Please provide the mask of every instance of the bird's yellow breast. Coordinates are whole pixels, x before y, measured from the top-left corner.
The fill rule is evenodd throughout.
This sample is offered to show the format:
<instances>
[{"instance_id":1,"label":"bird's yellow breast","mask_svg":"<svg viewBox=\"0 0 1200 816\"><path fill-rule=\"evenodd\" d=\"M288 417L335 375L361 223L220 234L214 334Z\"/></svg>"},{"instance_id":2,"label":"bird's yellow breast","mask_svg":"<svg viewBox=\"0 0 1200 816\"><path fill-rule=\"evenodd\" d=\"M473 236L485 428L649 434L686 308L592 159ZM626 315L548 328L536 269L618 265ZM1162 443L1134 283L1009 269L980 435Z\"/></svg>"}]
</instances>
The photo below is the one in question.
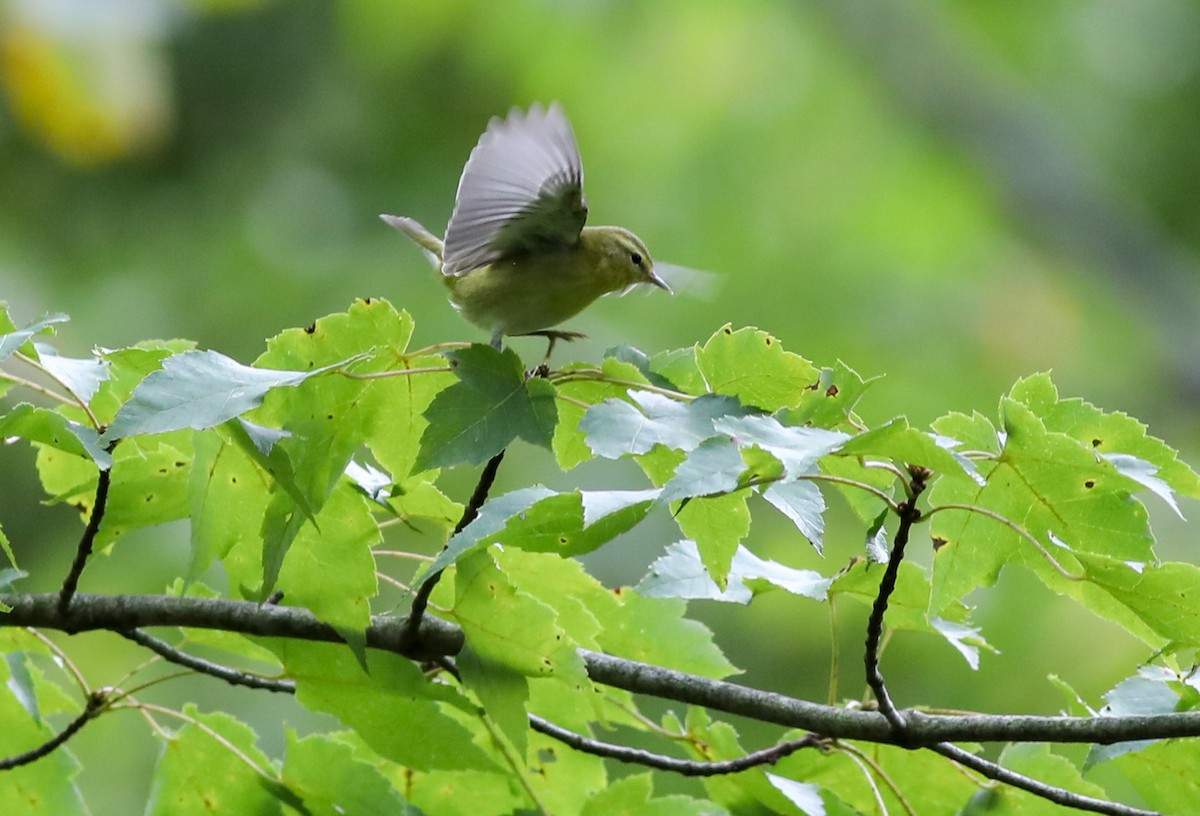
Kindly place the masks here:
<instances>
[{"instance_id":1,"label":"bird's yellow breast","mask_svg":"<svg viewBox=\"0 0 1200 816\"><path fill-rule=\"evenodd\" d=\"M528 253L495 262L458 277L444 277L452 303L469 322L494 334L521 335L553 327L577 314L603 294L625 288L636 280L636 271L619 262L622 255L606 245L613 239L600 228L585 229L576 245Z\"/></svg>"}]
</instances>

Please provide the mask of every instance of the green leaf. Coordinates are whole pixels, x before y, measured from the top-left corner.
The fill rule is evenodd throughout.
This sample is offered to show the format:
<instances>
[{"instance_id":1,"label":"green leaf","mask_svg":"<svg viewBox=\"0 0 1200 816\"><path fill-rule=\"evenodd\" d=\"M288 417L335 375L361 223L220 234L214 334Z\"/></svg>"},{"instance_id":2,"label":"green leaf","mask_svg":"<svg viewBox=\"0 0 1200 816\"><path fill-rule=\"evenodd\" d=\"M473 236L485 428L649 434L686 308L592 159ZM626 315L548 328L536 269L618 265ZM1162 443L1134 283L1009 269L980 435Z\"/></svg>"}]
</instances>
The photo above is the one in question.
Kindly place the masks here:
<instances>
[{"instance_id":1,"label":"green leaf","mask_svg":"<svg viewBox=\"0 0 1200 816\"><path fill-rule=\"evenodd\" d=\"M187 488L192 456L191 433L176 432L155 437L126 440L114 450L111 481L105 513L96 541L97 549L105 549L131 530L152 526L184 518L188 513ZM38 452L37 463L43 486L56 502L67 503L78 509L85 519L92 512L98 478L97 466L90 461L43 445Z\"/></svg>"},{"instance_id":2,"label":"green leaf","mask_svg":"<svg viewBox=\"0 0 1200 816\"><path fill-rule=\"evenodd\" d=\"M1076 557L1084 567L1091 594L1082 594L1082 601L1095 611L1121 624L1154 647L1166 647L1170 650L1200 646L1200 617L1195 613L1200 604L1200 567L1185 563L1144 564L1077 552ZM1129 624L1130 615L1154 633L1149 635L1139 627ZM1116 602L1125 614L1117 614L1103 601ZM1095 598L1102 591L1104 598Z\"/></svg>"},{"instance_id":3,"label":"green leaf","mask_svg":"<svg viewBox=\"0 0 1200 816\"><path fill-rule=\"evenodd\" d=\"M729 436L741 447L756 447L772 456L782 464L786 478L794 478L814 472L817 462L823 457L840 449L850 437L842 432L815 428L784 426L775 417L763 416L742 416L738 417L721 417L713 423L716 430Z\"/></svg>"},{"instance_id":4,"label":"green leaf","mask_svg":"<svg viewBox=\"0 0 1200 816\"><path fill-rule=\"evenodd\" d=\"M281 567L278 586L284 591L287 603L308 608L320 619L334 626L348 642L361 643L364 631L370 622L370 599L377 594L377 582L371 548L380 540L379 531L365 499L347 485L335 491L318 516L317 525L305 524L293 542Z\"/></svg>"},{"instance_id":5,"label":"green leaf","mask_svg":"<svg viewBox=\"0 0 1200 816\"><path fill-rule=\"evenodd\" d=\"M761 559L740 545L732 560L725 590L720 589L705 570L694 542L684 540L669 546L665 555L655 561L636 589L641 594L648 597L719 600L746 604L756 594L775 589L782 589L792 594L817 600L825 600L831 580L813 571L794 569L778 563Z\"/></svg>"},{"instance_id":6,"label":"green leaf","mask_svg":"<svg viewBox=\"0 0 1200 816\"><path fill-rule=\"evenodd\" d=\"M529 682L526 676L501 663L481 658L469 645L458 655L457 664L464 686L476 694L487 714L515 749L515 755L524 759L527 752L529 728L527 705L529 697Z\"/></svg>"},{"instance_id":7,"label":"green leaf","mask_svg":"<svg viewBox=\"0 0 1200 816\"><path fill-rule=\"evenodd\" d=\"M1200 782L1195 771L1200 765L1200 742L1195 739L1156 742L1138 752L1121 756L1113 762L1145 800L1147 805L1166 814L1181 816L1195 812L1196 803L1200 801Z\"/></svg>"},{"instance_id":8,"label":"green leaf","mask_svg":"<svg viewBox=\"0 0 1200 816\"><path fill-rule=\"evenodd\" d=\"M8 678L6 686L14 698L33 720L36 724L41 722L41 716L33 679L28 667L26 654L22 652L8 652L4 655L8 666Z\"/></svg>"},{"instance_id":9,"label":"green leaf","mask_svg":"<svg viewBox=\"0 0 1200 816\"><path fill-rule=\"evenodd\" d=\"M28 342L34 336L47 330L55 324L66 322L70 319L64 314L51 314L39 320L32 322L21 328L12 330L0 335L0 362L2 362Z\"/></svg>"},{"instance_id":10,"label":"green leaf","mask_svg":"<svg viewBox=\"0 0 1200 816\"><path fill-rule=\"evenodd\" d=\"M282 780L287 789L302 800L305 810L315 816L340 816L344 814L382 813L417 816L407 806L402 797L376 768L355 758L351 747L329 736L318 734L301 738L290 727L287 731L286 760L282 769Z\"/></svg>"},{"instance_id":11,"label":"green leaf","mask_svg":"<svg viewBox=\"0 0 1200 816\"><path fill-rule=\"evenodd\" d=\"M258 406L272 388L293 387L336 366L329 366L311 371L283 371L262 369L245 366L212 350L184 352L168 358L160 370L152 372L134 391L129 401L119 411L102 438L106 442L131 436L155 434L188 428L200 430L217 426Z\"/></svg>"},{"instance_id":12,"label":"green leaf","mask_svg":"<svg viewBox=\"0 0 1200 816\"><path fill-rule=\"evenodd\" d=\"M237 811L255 813L278 812L275 797L264 783L277 782L271 762L255 745L256 734L251 728L225 713L200 714L194 705L187 704L182 713L204 726L189 723L168 739L156 767L146 813L183 816ZM212 732L236 748L240 756L213 737ZM243 756L253 762L257 769L246 763Z\"/></svg>"},{"instance_id":13,"label":"green leaf","mask_svg":"<svg viewBox=\"0 0 1200 816\"><path fill-rule=\"evenodd\" d=\"M728 324L710 338L706 344L696 352L696 361L711 392L737 397L742 404L770 412L799 405L805 393L819 378L819 373L810 362L799 356L785 351L777 340L765 332L751 327L734 331Z\"/></svg>"},{"instance_id":14,"label":"green leaf","mask_svg":"<svg viewBox=\"0 0 1200 816\"><path fill-rule=\"evenodd\" d=\"M739 448L734 442L726 438L715 437L706 440L689 452L686 459L677 468L674 475L663 487L659 500L665 502L676 501L682 499L726 493L737 489L742 476L747 468Z\"/></svg>"},{"instance_id":15,"label":"green leaf","mask_svg":"<svg viewBox=\"0 0 1200 816\"><path fill-rule=\"evenodd\" d=\"M815 483L807 481L795 481L791 482L776 482L768 486L763 495L764 499L786 516L809 542L820 555L823 551L823 542L825 502L820 490Z\"/></svg>"},{"instance_id":16,"label":"green leaf","mask_svg":"<svg viewBox=\"0 0 1200 816\"><path fill-rule=\"evenodd\" d=\"M92 462L101 469L108 469L112 463L111 455L100 442L99 433L90 427L71 420L57 412L23 403L16 406L0 419L0 438L18 436L33 442L43 444Z\"/></svg>"},{"instance_id":17,"label":"green leaf","mask_svg":"<svg viewBox=\"0 0 1200 816\"><path fill-rule=\"evenodd\" d=\"M1144 506L1130 495L1139 486L1070 436L1048 430L1025 404L1006 398L1002 404L1005 421L1005 442L998 460L981 463L980 471L987 481L983 488L964 480L937 480L930 494L930 506L952 503L979 507L1013 521L1040 543L1042 552L1014 528L979 513L962 510L938 513L932 520L931 534L941 542L935 552L932 610L936 611L976 587L993 585L1001 567L1012 562L1028 567L1053 590L1078 595L1081 591L1056 568L1046 553L1050 552L1070 570L1077 569L1071 552L1087 552L1124 560L1152 561L1152 539Z\"/></svg>"},{"instance_id":18,"label":"green leaf","mask_svg":"<svg viewBox=\"0 0 1200 816\"><path fill-rule=\"evenodd\" d=\"M552 609L529 595L519 592L498 568L490 555L481 549L458 562L455 578L455 601L452 617L463 627L468 643L481 660L498 664L527 677L555 677L572 687L584 689L590 687L582 661L576 653L577 646L557 624Z\"/></svg>"},{"instance_id":19,"label":"green leaf","mask_svg":"<svg viewBox=\"0 0 1200 816\"><path fill-rule=\"evenodd\" d=\"M968 459L955 455L940 443L941 439L910 427L906 419L901 417L868 431L858 434L843 445L839 453L849 456L876 456L890 460L898 465L912 465L926 467L939 476L954 478L970 477L978 486L983 481L973 463ZM947 440L947 444L953 444L957 440Z\"/></svg>"},{"instance_id":20,"label":"green leaf","mask_svg":"<svg viewBox=\"0 0 1200 816\"><path fill-rule=\"evenodd\" d=\"M1146 426L1123 412L1106 412L1079 398L1060 400L1057 390L1045 372L1021 380L1012 388L1011 397L1027 405L1043 422L1048 430L1066 434L1102 455L1125 454L1148 462L1156 468L1157 476L1178 493L1200 499L1200 476L1190 467L1178 459L1178 454L1161 440L1148 435Z\"/></svg>"},{"instance_id":21,"label":"green leaf","mask_svg":"<svg viewBox=\"0 0 1200 816\"><path fill-rule=\"evenodd\" d=\"M286 667L287 675L297 681L297 699L308 709L332 715L354 731L378 754L403 766L417 770L448 769L496 770L497 766L474 741L472 733L446 712L450 709L473 713L475 707L457 689L426 677L414 662L390 653L374 650L367 653L368 668L363 668L345 645L265 639L263 643L277 653Z\"/></svg>"},{"instance_id":22,"label":"green leaf","mask_svg":"<svg viewBox=\"0 0 1200 816\"><path fill-rule=\"evenodd\" d=\"M524 794L517 791L510 774L469 771L435 771L427 773L412 773L408 793L411 803L420 809L419 813L434 816L508 816L517 812L520 807L528 801Z\"/></svg>"},{"instance_id":23,"label":"green leaf","mask_svg":"<svg viewBox=\"0 0 1200 816\"><path fill-rule=\"evenodd\" d=\"M648 375L634 365L608 356L602 362L598 374L605 379L624 381L620 383L588 378L554 380L557 394L569 398L558 401L559 420L555 428L553 447L559 467L563 470L570 470L584 461L594 458L580 424L588 408L575 403L580 402L590 406L611 399L625 398L630 386L623 383L647 383ZM580 364L566 367L563 373L580 372L595 372L596 368Z\"/></svg>"},{"instance_id":24,"label":"green leaf","mask_svg":"<svg viewBox=\"0 0 1200 816\"><path fill-rule=\"evenodd\" d=\"M598 456L615 459L623 456L647 453L657 445L689 452L714 434L713 419L731 414L742 414L743 408L730 397L704 396L690 402L680 402L652 392L633 390L628 395L632 403L613 399L591 406L578 427L585 432L587 443Z\"/></svg>"},{"instance_id":25,"label":"green leaf","mask_svg":"<svg viewBox=\"0 0 1200 816\"><path fill-rule=\"evenodd\" d=\"M626 777L614 782L592 796L582 810L582 816L715 816L712 804L681 795L673 795L653 799L653 776L646 773Z\"/></svg>"},{"instance_id":26,"label":"green leaf","mask_svg":"<svg viewBox=\"0 0 1200 816\"><path fill-rule=\"evenodd\" d=\"M833 368L822 368L818 373L818 380L804 392L800 402L796 407L782 413L787 425L808 425L820 428L852 430L856 426L854 409L866 389L880 378L863 380L861 376L839 360Z\"/></svg>"},{"instance_id":27,"label":"green leaf","mask_svg":"<svg viewBox=\"0 0 1200 816\"><path fill-rule=\"evenodd\" d=\"M83 816L89 812L74 781L81 767L68 746L59 748L37 761L4 771L3 782L0 786L0 814L51 814L67 816ZM23 703L13 694L0 691L0 722L4 723L5 756L17 755L43 744L59 730L29 714L27 702ZM4 679L11 693L10 661L0 661L0 679ZM43 680L39 682L37 674L33 674L32 687L42 693L51 684ZM39 700L38 711L47 714L45 700ZM79 704L72 703L77 714Z\"/></svg>"},{"instance_id":28,"label":"green leaf","mask_svg":"<svg viewBox=\"0 0 1200 816\"><path fill-rule=\"evenodd\" d=\"M446 352L460 381L437 394L424 413L429 424L422 435L417 463L418 468L445 467L465 462L481 465L519 437L533 444L550 448L557 416L553 386L540 377L526 380L520 358L510 349L500 352L488 346L476 344L468 348Z\"/></svg>"},{"instance_id":29,"label":"green leaf","mask_svg":"<svg viewBox=\"0 0 1200 816\"><path fill-rule=\"evenodd\" d=\"M89 403L103 382L109 378L108 363L104 359L95 357L80 359L59 356L56 350L48 345L35 342L34 346L36 350L39 363L52 377L62 384L83 403Z\"/></svg>"},{"instance_id":30,"label":"green leaf","mask_svg":"<svg viewBox=\"0 0 1200 816\"><path fill-rule=\"evenodd\" d=\"M722 495L701 497L690 500L676 512L675 519L682 534L696 543L703 563L710 576L721 586L725 585L726 577L740 542L750 533L751 516L747 504L747 492L741 491Z\"/></svg>"},{"instance_id":31,"label":"green leaf","mask_svg":"<svg viewBox=\"0 0 1200 816\"><path fill-rule=\"evenodd\" d=\"M529 487L510 492L486 502L474 519L456 535L451 538L441 552L421 575L431 575L446 568L486 539L505 529L511 518L525 512L536 503L546 498L559 495L546 487Z\"/></svg>"},{"instance_id":32,"label":"green leaf","mask_svg":"<svg viewBox=\"0 0 1200 816\"><path fill-rule=\"evenodd\" d=\"M725 657L713 641L712 632L702 624L685 618L686 602L676 599L646 598L630 590L622 590L619 597L620 606L596 617L604 624L597 638L603 651L613 655L718 679L739 672Z\"/></svg>"}]
</instances>

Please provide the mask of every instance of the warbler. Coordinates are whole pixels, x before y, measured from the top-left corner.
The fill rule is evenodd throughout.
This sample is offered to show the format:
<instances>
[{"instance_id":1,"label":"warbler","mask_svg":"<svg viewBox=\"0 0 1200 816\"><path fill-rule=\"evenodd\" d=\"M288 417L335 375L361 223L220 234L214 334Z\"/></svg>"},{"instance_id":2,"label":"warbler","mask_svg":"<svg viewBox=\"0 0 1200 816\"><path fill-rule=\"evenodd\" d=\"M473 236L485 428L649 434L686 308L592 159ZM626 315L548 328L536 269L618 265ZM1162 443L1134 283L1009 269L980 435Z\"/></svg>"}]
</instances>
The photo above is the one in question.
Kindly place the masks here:
<instances>
[{"instance_id":1,"label":"warbler","mask_svg":"<svg viewBox=\"0 0 1200 816\"><path fill-rule=\"evenodd\" d=\"M583 192L583 169L573 130L561 107L553 102L547 109L536 103L525 113L514 107L505 119L493 117L467 160L459 183L454 208L442 241L412 218L384 214L379 217L414 241L440 272L452 304L471 324L491 332L491 344L499 350L504 336L542 336L548 339L547 359L556 341L583 338L581 333L551 329L580 312L600 296L644 283L672 292L657 273L646 245L630 231L617 226L585 226L588 208Z\"/></svg>"}]
</instances>

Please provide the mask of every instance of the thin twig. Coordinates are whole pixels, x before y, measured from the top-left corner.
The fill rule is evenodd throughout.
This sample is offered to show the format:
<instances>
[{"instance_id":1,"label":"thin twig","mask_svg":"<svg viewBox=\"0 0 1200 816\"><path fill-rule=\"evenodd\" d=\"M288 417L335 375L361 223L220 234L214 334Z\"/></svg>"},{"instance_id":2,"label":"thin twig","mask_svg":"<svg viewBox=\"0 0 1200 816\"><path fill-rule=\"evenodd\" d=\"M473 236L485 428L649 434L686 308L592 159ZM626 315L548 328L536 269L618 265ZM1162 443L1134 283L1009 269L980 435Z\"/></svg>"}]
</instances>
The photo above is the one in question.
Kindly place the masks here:
<instances>
[{"instance_id":1,"label":"thin twig","mask_svg":"<svg viewBox=\"0 0 1200 816\"><path fill-rule=\"evenodd\" d=\"M1156 811L1150 811L1088 796L1052 786L1010 770L998 764L982 758L949 743L940 743L930 749L989 778L1020 789L1063 806L1114 816L1163 816Z\"/></svg>"},{"instance_id":2,"label":"thin twig","mask_svg":"<svg viewBox=\"0 0 1200 816\"><path fill-rule=\"evenodd\" d=\"M140 629L133 629L118 633L128 639L153 651L165 660L217 678L231 684L281 693L295 693L295 681L267 678L210 661L185 652Z\"/></svg>"},{"instance_id":3,"label":"thin twig","mask_svg":"<svg viewBox=\"0 0 1200 816\"><path fill-rule=\"evenodd\" d=\"M6 380L16 385L32 390L58 402L68 405L74 406L78 405L77 401L71 397L63 395L34 381L23 378L6 371L0 371L0 379Z\"/></svg>"},{"instance_id":4,"label":"thin twig","mask_svg":"<svg viewBox=\"0 0 1200 816\"><path fill-rule=\"evenodd\" d=\"M552 372L547 379L557 383L568 383L574 381L581 381L602 382L655 393L675 399L686 401L692 401L698 398L697 396L647 383L607 377L598 369L575 370Z\"/></svg>"},{"instance_id":5,"label":"thin twig","mask_svg":"<svg viewBox=\"0 0 1200 816\"><path fill-rule=\"evenodd\" d=\"M900 804L908 816L915 816L915 811L896 783L877 761L868 754L850 743L838 742L833 746L833 750L843 752L862 767L866 766L871 769L867 774L869 783L878 796L878 790L870 776L870 772L874 773L887 787Z\"/></svg>"},{"instance_id":6,"label":"thin twig","mask_svg":"<svg viewBox=\"0 0 1200 816\"><path fill-rule=\"evenodd\" d=\"M75 557L60 591L58 605L60 614L65 614L78 587L79 580L92 551L106 508L111 480L112 467L100 469L93 505L87 524L78 544ZM113 442L105 449L111 454L118 442Z\"/></svg>"},{"instance_id":7,"label":"thin twig","mask_svg":"<svg viewBox=\"0 0 1200 816\"><path fill-rule=\"evenodd\" d=\"M486 501L505 453L503 448L489 460L482 470L479 480L458 523L451 534L451 538L460 532L477 517L480 510ZM445 570L439 570L425 578L415 594L409 615L401 634L400 646L402 650L416 636L428 605L429 598Z\"/></svg>"},{"instance_id":8,"label":"thin twig","mask_svg":"<svg viewBox=\"0 0 1200 816\"><path fill-rule=\"evenodd\" d=\"M717 761L699 761L685 760L658 754L645 750L604 742L571 731L530 713L529 720L533 729L582 752L598 756L672 772L685 776L703 777L735 773L764 765L773 765L781 759L803 748L821 746L822 738L812 734L731 760Z\"/></svg>"},{"instance_id":9,"label":"thin twig","mask_svg":"<svg viewBox=\"0 0 1200 816\"><path fill-rule=\"evenodd\" d=\"M912 498L902 503L899 508L900 520L886 568L868 621L866 645L864 659L867 682L875 695L880 711L890 723L896 736L902 738L906 730L905 717L895 706L888 692L879 664L879 649L882 636L884 619L890 597L895 589L899 571L912 526L922 515L916 503L925 488L930 471L919 466L910 466L911 483L908 492Z\"/></svg>"},{"instance_id":10,"label":"thin twig","mask_svg":"<svg viewBox=\"0 0 1200 816\"><path fill-rule=\"evenodd\" d=\"M28 751L6 758L0 759L0 771L5 771L31 763L48 755L68 740L99 713L106 706L107 698L103 692L98 691L89 695L85 709L61 731L44 743Z\"/></svg>"},{"instance_id":11,"label":"thin twig","mask_svg":"<svg viewBox=\"0 0 1200 816\"><path fill-rule=\"evenodd\" d=\"M454 370L448 366L439 366L437 367L420 367L416 368L364 373L356 373L342 370L337 373L347 378L359 380L386 379L386 378L426 373L446 373Z\"/></svg>"}]
</instances>

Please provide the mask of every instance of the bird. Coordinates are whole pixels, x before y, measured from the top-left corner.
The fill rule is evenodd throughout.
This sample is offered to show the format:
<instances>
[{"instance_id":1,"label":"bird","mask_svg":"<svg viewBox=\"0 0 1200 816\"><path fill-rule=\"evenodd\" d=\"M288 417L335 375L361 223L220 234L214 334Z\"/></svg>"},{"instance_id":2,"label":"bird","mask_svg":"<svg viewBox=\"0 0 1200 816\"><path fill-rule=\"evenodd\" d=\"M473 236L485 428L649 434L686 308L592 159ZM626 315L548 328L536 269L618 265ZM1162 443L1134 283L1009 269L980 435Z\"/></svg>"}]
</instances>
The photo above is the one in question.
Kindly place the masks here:
<instances>
[{"instance_id":1,"label":"bird","mask_svg":"<svg viewBox=\"0 0 1200 816\"><path fill-rule=\"evenodd\" d=\"M414 241L440 273L453 307L470 323L491 333L491 346L501 350L504 336L542 336L548 340L547 360L558 340L571 341L586 335L554 328L583 310L602 295L648 284L672 293L667 283L657 274L646 244L628 229L615 226L585 226L588 210L583 190L583 168L572 126L558 102L545 107L535 103L525 112L514 106L505 119L493 116L467 160L458 185L454 207L442 240L412 218L383 214L379 218Z\"/></svg>"}]
</instances>

